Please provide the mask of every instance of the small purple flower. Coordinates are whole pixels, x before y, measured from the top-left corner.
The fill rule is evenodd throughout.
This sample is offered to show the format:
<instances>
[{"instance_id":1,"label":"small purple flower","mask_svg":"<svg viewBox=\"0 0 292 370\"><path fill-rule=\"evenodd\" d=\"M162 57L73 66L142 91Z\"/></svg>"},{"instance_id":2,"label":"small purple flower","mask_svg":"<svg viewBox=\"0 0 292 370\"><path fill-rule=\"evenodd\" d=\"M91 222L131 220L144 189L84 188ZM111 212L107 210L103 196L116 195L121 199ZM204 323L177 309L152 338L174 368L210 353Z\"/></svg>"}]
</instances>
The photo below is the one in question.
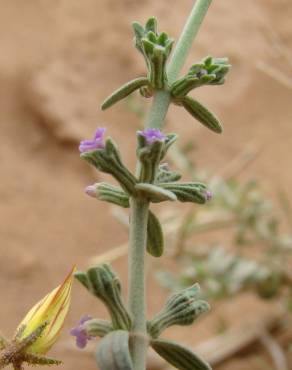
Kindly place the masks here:
<instances>
[{"instance_id":1,"label":"small purple flower","mask_svg":"<svg viewBox=\"0 0 292 370\"><path fill-rule=\"evenodd\" d=\"M212 199L213 195L211 191L207 190L205 193L206 201L210 201Z\"/></svg>"},{"instance_id":2,"label":"small purple flower","mask_svg":"<svg viewBox=\"0 0 292 370\"><path fill-rule=\"evenodd\" d=\"M78 326L74 328L71 329L70 332L71 335L76 337L76 344L79 348L83 349L87 345L87 341L91 340L93 337L91 336L86 332L85 323L86 322L92 319L93 318L87 315L84 315L80 320Z\"/></svg>"},{"instance_id":3,"label":"small purple flower","mask_svg":"<svg viewBox=\"0 0 292 370\"><path fill-rule=\"evenodd\" d=\"M96 198L97 194L97 189L95 185L90 185L85 188L85 193L89 196L95 198Z\"/></svg>"},{"instance_id":4,"label":"small purple flower","mask_svg":"<svg viewBox=\"0 0 292 370\"><path fill-rule=\"evenodd\" d=\"M154 128L149 128L142 131L138 131L138 134L142 136L146 139L147 144L150 145L155 142L158 141L162 141L165 139L165 135L158 129Z\"/></svg>"},{"instance_id":5,"label":"small purple flower","mask_svg":"<svg viewBox=\"0 0 292 370\"><path fill-rule=\"evenodd\" d=\"M79 151L82 153L92 151L98 149L103 149L105 145L104 144L104 134L106 129L104 128L97 128L93 140L85 140L81 141L79 147Z\"/></svg>"}]
</instances>

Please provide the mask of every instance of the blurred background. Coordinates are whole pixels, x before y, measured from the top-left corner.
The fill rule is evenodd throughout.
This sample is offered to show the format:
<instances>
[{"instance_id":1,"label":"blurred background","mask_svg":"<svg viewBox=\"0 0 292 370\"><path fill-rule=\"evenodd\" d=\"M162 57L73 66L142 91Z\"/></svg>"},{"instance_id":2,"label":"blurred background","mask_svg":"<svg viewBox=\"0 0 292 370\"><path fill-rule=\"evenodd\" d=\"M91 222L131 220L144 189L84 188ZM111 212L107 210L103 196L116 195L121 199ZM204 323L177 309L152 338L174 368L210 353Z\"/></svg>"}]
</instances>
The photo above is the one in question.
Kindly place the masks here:
<instances>
[{"instance_id":1,"label":"blurred background","mask_svg":"<svg viewBox=\"0 0 292 370\"><path fill-rule=\"evenodd\" d=\"M206 207L191 205L157 207L167 233L167 249L165 257L158 261L149 256L148 267L149 317L159 310L171 290L199 281L213 309L192 327L173 327L165 332L166 337L184 342L197 350L219 370L292 369L291 288L292 215L291 211L292 85L292 3L288 0L222 0L213 2L184 68L208 55L219 57L228 56L233 67L224 86L201 88L195 95L222 119L225 132L220 136L205 129L181 108L171 107L167 117L167 131L179 133L179 140L175 150L170 153L168 161L183 174L183 180L203 180L210 183L215 199ZM127 282L127 215L108 205L85 197L84 186L106 179L79 159L78 141L92 136L96 126L106 126L109 134L118 142L125 161L133 169L135 162L135 132L141 125L149 103L137 95L105 112L98 109L102 100L123 83L146 72L144 62L133 46L131 24L134 19L142 23L153 14L158 18L160 28L176 39L193 4L193 0L143 0L53 0L1 1L0 24L0 131L1 135L0 158L1 177L0 186L0 289L1 293L0 328L5 335L11 336L21 319L31 306L60 282L74 263L82 270L94 262L111 260L125 287ZM94 344L84 351L77 350L68 332L84 314L106 318L105 308L76 283L73 290L72 307L60 340L50 354L64 360L63 369L95 369L92 353ZM150 368L163 368L164 364L150 354Z\"/></svg>"}]
</instances>

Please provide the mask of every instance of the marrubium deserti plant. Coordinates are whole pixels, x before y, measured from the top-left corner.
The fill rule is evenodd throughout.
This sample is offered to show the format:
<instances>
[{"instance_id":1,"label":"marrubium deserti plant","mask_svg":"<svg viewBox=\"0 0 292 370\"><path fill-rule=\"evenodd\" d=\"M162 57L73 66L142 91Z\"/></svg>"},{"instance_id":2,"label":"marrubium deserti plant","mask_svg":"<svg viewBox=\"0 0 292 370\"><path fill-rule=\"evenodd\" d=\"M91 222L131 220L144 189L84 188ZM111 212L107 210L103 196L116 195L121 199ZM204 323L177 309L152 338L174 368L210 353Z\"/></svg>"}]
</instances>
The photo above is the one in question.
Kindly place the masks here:
<instances>
[{"instance_id":1,"label":"marrubium deserti plant","mask_svg":"<svg viewBox=\"0 0 292 370\"><path fill-rule=\"evenodd\" d=\"M111 94L102 104L103 111L138 89L145 98L154 98L143 130L137 132L137 167L134 175L124 164L118 146L111 137L104 138L106 128L98 128L92 140L85 140L80 143L81 158L100 171L111 175L118 184L98 183L86 187L86 193L91 197L130 209L129 264L129 291L128 304L123 301L120 280L109 265L105 264L90 268L85 272L77 271L74 276L86 289L105 304L110 317L109 321L84 316L71 332L80 348L85 347L87 341L97 337L102 337L97 346L96 355L97 366L102 370L146 370L146 349L150 346L171 365L182 370L207 370L211 367L193 352L181 345L161 338L162 331L173 325L190 325L204 312L209 309L209 304L198 298L199 288L197 284L170 296L162 310L148 321L146 317L145 276L145 262L146 252L155 257L162 257L164 248L163 230L156 215L150 210L151 204L168 201L188 202L203 204L210 200L212 195L205 184L196 182L180 182L181 175L173 171L163 162L168 150L175 142L178 136L174 133L166 133L162 131L165 118L170 102L182 107L198 121L214 132L221 133L222 127L218 119L201 103L190 96L192 90L205 85L219 85L224 83L225 76L230 68L227 58L214 58L209 56L192 65L185 76L177 78L196 35L212 0L197 0L178 42L171 56L174 41L164 32L159 32L156 19L151 17L144 26L136 22L133 23L135 45L145 60L148 75L130 81Z\"/></svg>"}]
</instances>

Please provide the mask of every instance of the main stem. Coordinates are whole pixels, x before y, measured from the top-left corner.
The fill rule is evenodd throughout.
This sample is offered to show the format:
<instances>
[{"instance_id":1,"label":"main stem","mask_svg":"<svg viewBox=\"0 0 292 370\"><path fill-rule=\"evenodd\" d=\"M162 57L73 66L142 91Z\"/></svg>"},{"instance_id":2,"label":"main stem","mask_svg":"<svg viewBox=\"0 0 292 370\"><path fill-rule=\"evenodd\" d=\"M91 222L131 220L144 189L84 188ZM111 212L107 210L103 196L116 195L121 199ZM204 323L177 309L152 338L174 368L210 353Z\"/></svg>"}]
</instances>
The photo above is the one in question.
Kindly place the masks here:
<instances>
[{"instance_id":1,"label":"main stem","mask_svg":"<svg viewBox=\"0 0 292 370\"><path fill-rule=\"evenodd\" d=\"M129 263L129 308L134 320L132 331L134 335L131 339L131 347L133 364L135 370L145 370L146 356L146 303L145 280L145 262L148 213L149 204L144 201L132 198L131 200L130 217L130 240Z\"/></svg>"},{"instance_id":2,"label":"main stem","mask_svg":"<svg viewBox=\"0 0 292 370\"><path fill-rule=\"evenodd\" d=\"M129 308L133 317L133 324L131 340L131 350L134 370L146 370L147 334L146 323L145 262L147 235L147 228L149 204L145 201L132 198L130 206L130 225L129 280ZM170 84L175 81L185 61L195 37L205 16L209 6L213 0L197 0L183 30L167 69L168 79ZM157 91L154 97L152 105L145 123L145 127L162 129L170 101L170 95L168 91Z\"/></svg>"}]
</instances>

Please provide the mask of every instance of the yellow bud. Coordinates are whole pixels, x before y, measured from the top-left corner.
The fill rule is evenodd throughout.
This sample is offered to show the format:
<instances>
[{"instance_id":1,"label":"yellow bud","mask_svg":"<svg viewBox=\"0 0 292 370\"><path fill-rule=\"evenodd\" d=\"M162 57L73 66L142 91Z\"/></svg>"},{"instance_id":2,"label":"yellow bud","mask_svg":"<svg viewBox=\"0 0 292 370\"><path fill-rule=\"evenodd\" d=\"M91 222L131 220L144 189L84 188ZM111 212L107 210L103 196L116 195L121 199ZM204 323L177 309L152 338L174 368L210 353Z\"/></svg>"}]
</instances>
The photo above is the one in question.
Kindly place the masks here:
<instances>
[{"instance_id":1,"label":"yellow bud","mask_svg":"<svg viewBox=\"0 0 292 370\"><path fill-rule=\"evenodd\" d=\"M70 305L73 274L76 269L74 266L63 283L48 294L33 307L27 314L19 325L17 330L21 333L18 339L23 339L31 334L41 325L47 322L47 325L39 338L28 348L28 352L36 354L45 354L50 349L57 339L61 330Z\"/></svg>"}]
</instances>

